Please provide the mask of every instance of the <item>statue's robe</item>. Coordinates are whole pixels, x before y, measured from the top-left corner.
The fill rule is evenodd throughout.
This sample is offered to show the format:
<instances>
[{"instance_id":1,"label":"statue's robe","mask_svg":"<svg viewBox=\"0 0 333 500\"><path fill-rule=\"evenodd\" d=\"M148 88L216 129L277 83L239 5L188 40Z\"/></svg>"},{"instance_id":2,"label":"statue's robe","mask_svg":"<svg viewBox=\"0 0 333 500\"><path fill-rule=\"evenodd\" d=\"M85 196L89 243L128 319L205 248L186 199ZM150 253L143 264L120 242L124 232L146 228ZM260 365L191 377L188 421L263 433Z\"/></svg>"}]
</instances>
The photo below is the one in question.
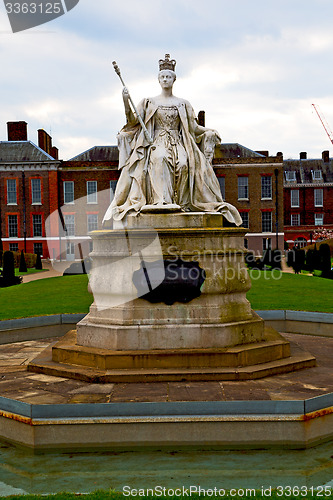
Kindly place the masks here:
<instances>
[{"instance_id":1,"label":"statue's robe","mask_svg":"<svg viewBox=\"0 0 333 500\"><path fill-rule=\"evenodd\" d=\"M177 106L180 119L180 131L183 139L183 143L188 156L189 199L188 210L196 212L221 212L228 221L237 225L242 224L242 219L235 207L223 201L218 180L212 166L201 151L198 146L204 135L202 131L198 126L194 111L190 103L183 99L178 99ZM105 215L103 220L121 220L130 212L139 212L142 207L149 203L147 199L147 175L150 147L139 121L126 124L118 135L119 161L119 168L121 172L117 185L114 197ZM141 101L137 109L151 137L154 138L154 118L158 105L153 99L149 98Z\"/></svg>"}]
</instances>

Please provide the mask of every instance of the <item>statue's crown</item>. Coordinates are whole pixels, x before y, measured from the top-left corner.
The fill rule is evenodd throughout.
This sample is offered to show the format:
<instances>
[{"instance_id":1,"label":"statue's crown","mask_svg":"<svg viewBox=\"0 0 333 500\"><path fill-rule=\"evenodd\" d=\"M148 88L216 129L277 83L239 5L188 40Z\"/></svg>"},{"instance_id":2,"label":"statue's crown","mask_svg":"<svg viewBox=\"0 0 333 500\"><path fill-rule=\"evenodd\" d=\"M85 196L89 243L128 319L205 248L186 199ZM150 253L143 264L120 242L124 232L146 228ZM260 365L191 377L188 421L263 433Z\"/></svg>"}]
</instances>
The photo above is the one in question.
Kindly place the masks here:
<instances>
[{"instance_id":1,"label":"statue's crown","mask_svg":"<svg viewBox=\"0 0 333 500\"><path fill-rule=\"evenodd\" d=\"M175 71L175 68L176 62L174 59L170 60L170 54L165 54L165 58L164 60L162 59L159 60L159 70L170 70Z\"/></svg>"}]
</instances>

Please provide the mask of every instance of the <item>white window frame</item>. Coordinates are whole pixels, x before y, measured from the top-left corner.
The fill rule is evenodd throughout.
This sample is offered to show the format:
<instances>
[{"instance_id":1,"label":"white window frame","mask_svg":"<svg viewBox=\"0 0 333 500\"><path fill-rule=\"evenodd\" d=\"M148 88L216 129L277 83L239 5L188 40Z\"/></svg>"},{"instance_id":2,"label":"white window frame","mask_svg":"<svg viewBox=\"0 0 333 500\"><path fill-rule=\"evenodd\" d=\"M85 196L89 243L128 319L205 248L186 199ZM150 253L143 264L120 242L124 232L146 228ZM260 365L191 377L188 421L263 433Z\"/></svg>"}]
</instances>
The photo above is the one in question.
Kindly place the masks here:
<instances>
[{"instance_id":1,"label":"white window frame","mask_svg":"<svg viewBox=\"0 0 333 500\"><path fill-rule=\"evenodd\" d=\"M65 233L67 237L68 236L75 236L75 214L64 214L64 221L66 229Z\"/></svg>"},{"instance_id":2,"label":"white window frame","mask_svg":"<svg viewBox=\"0 0 333 500\"><path fill-rule=\"evenodd\" d=\"M64 204L68 205L69 204L74 204L74 181L63 181L63 190L64 200ZM68 200L69 196L70 195L71 195L70 198L71 201L66 201L66 197ZM66 189L70 186L71 186L71 189L69 190Z\"/></svg>"},{"instance_id":3,"label":"white window frame","mask_svg":"<svg viewBox=\"0 0 333 500\"><path fill-rule=\"evenodd\" d=\"M285 171L285 178L287 182L296 182L297 178L296 180L296 171Z\"/></svg>"},{"instance_id":4,"label":"white window frame","mask_svg":"<svg viewBox=\"0 0 333 500\"><path fill-rule=\"evenodd\" d=\"M243 222L242 221L241 227L249 228L249 212L240 212L241 217Z\"/></svg>"},{"instance_id":5,"label":"white window frame","mask_svg":"<svg viewBox=\"0 0 333 500\"><path fill-rule=\"evenodd\" d=\"M90 231L98 230L98 214L87 214L87 233L92 232ZM91 219L94 218L94 220L92 223ZM91 227L92 226L94 227Z\"/></svg>"},{"instance_id":6,"label":"white window frame","mask_svg":"<svg viewBox=\"0 0 333 500\"><path fill-rule=\"evenodd\" d=\"M33 233L33 237L35 237L39 238L43 236L43 218L41 214L33 214L32 216L32 220L33 224L32 225ZM40 224L40 234L35 234L36 232L36 228L39 227ZM36 222L36 217L40 218L40 222Z\"/></svg>"},{"instance_id":7,"label":"white window frame","mask_svg":"<svg viewBox=\"0 0 333 500\"><path fill-rule=\"evenodd\" d=\"M290 195L291 203L291 207L299 207L299 190L295 189L295 190L293 189L289 192L291 193Z\"/></svg>"},{"instance_id":8,"label":"white window frame","mask_svg":"<svg viewBox=\"0 0 333 500\"><path fill-rule=\"evenodd\" d=\"M262 175L261 178L261 199L264 200L271 200L272 198L272 177L267 175ZM265 185L265 181L266 183L268 179L269 181L268 185ZM268 196L265 195L269 194L268 195Z\"/></svg>"},{"instance_id":9,"label":"white window frame","mask_svg":"<svg viewBox=\"0 0 333 500\"><path fill-rule=\"evenodd\" d=\"M323 207L323 189L314 189L314 206L317 207Z\"/></svg>"},{"instance_id":10,"label":"white window frame","mask_svg":"<svg viewBox=\"0 0 333 500\"><path fill-rule=\"evenodd\" d=\"M223 176L219 177L217 177L219 183L221 194L224 201L225 199L225 177Z\"/></svg>"},{"instance_id":11,"label":"white window frame","mask_svg":"<svg viewBox=\"0 0 333 500\"><path fill-rule=\"evenodd\" d=\"M262 233L271 233L272 231L272 212L268 211L270 212L262 212ZM269 224L269 229L264 229L265 224ZM269 217L266 216L270 215L269 216ZM267 218L267 220L264 219Z\"/></svg>"},{"instance_id":12,"label":"white window frame","mask_svg":"<svg viewBox=\"0 0 333 500\"><path fill-rule=\"evenodd\" d=\"M300 226L300 214L298 213L294 214L291 214L291 226Z\"/></svg>"},{"instance_id":13,"label":"white window frame","mask_svg":"<svg viewBox=\"0 0 333 500\"><path fill-rule=\"evenodd\" d=\"M34 205L41 205L42 203L41 184L41 179L39 178L32 178L31 181L31 204Z\"/></svg>"},{"instance_id":14,"label":"white window frame","mask_svg":"<svg viewBox=\"0 0 333 500\"><path fill-rule=\"evenodd\" d=\"M97 181L93 180L94 181L87 181L87 204L97 204ZM95 187L96 188L92 191L90 191L90 187L88 186L92 186L93 184Z\"/></svg>"},{"instance_id":15,"label":"white window frame","mask_svg":"<svg viewBox=\"0 0 333 500\"><path fill-rule=\"evenodd\" d=\"M314 225L318 226L322 226L324 223L324 214L322 213L315 213L314 216Z\"/></svg>"},{"instance_id":16,"label":"white window frame","mask_svg":"<svg viewBox=\"0 0 333 500\"><path fill-rule=\"evenodd\" d=\"M117 183L119 181L115 180L110 180L110 202L112 202L114 197L115 192Z\"/></svg>"},{"instance_id":17,"label":"white window frame","mask_svg":"<svg viewBox=\"0 0 333 500\"><path fill-rule=\"evenodd\" d=\"M312 176L313 181L322 181L323 179L322 175L322 171L319 169L315 170L311 170Z\"/></svg>"},{"instance_id":18,"label":"white window frame","mask_svg":"<svg viewBox=\"0 0 333 500\"><path fill-rule=\"evenodd\" d=\"M9 214L8 217L8 237L11 238L17 238L18 236L18 218L17 214ZM11 234L11 232L14 227L15 229L15 234ZM11 223L11 218L13 218L12 221Z\"/></svg>"},{"instance_id":19,"label":"white window frame","mask_svg":"<svg viewBox=\"0 0 333 500\"><path fill-rule=\"evenodd\" d=\"M7 179L7 205L17 205L17 183L16 179ZM10 189L10 184L15 185L15 191L14 189ZM15 201L9 201L11 195L12 196L14 200L14 194L15 196Z\"/></svg>"},{"instance_id":20,"label":"white window frame","mask_svg":"<svg viewBox=\"0 0 333 500\"><path fill-rule=\"evenodd\" d=\"M238 200L249 200L249 193L248 180L248 176L238 176ZM241 191L244 190L244 193ZM243 195L244 194L244 196L240 196ZM245 181L246 179L246 183Z\"/></svg>"}]
</instances>

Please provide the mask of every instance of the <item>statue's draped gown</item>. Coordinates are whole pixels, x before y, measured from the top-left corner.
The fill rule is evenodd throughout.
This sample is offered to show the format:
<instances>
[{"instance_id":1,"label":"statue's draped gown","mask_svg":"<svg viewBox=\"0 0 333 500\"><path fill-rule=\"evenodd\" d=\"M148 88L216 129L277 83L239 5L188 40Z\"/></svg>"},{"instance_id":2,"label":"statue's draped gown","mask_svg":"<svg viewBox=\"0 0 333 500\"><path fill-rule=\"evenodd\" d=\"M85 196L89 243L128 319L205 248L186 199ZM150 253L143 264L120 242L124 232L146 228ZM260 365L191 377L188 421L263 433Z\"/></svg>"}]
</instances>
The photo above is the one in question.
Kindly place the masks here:
<instances>
[{"instance_id":1,"label":"statue's draped gown","mask_svg":"<svg viewBox=\"0 0 333 500\"><path fill-rule=\"evenodd\" d=\"M210 163L205 157L198 146L205 133L198 128L193 108L188 102L179 98L173 106L161 106L152 98L141 101L137 108L153 141L153 145L149 144L139 123L127 123L118 135L119 163L120 175L113 200L106 213L103 220L122 220L129 213L138 213L144 205L178 204L183 211L206 212L221 212L229 222L240 225L242 220L236 208L223 201L218 181Z\"/></svg>"}]
</instances>

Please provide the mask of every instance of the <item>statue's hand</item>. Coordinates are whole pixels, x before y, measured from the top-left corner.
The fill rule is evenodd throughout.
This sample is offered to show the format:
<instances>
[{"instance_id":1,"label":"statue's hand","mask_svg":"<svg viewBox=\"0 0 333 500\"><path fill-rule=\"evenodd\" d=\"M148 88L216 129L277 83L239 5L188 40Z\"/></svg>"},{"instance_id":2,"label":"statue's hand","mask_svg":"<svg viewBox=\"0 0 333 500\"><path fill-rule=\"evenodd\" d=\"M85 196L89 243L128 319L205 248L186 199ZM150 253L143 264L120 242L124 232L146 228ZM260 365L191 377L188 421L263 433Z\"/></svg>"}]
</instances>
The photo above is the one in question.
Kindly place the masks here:
<instances>
[{"instance_id":1,"label":"statue's hand","mask_svg":"<svg viewBox=\"0 0 333 500\"><path fill-rule=\"evenodd\" d=\"M221 138L218 132L219 131L217 131L213 129L209 129L205 134L206 138L211 141L216 143L217 144L221 143Z\"/></svg>"},{"instance_id":2,"label":"statue's hand","mask_svg":"<svg viewBox=\"0 0 333 500\"><path fill-rule=\"evenodd\" d=\"M123 99L125 103L128 103L129 99L129 92L127 88L128 87L123 87L123 89L122 93Z\"/></svg>"}]
</instances>

